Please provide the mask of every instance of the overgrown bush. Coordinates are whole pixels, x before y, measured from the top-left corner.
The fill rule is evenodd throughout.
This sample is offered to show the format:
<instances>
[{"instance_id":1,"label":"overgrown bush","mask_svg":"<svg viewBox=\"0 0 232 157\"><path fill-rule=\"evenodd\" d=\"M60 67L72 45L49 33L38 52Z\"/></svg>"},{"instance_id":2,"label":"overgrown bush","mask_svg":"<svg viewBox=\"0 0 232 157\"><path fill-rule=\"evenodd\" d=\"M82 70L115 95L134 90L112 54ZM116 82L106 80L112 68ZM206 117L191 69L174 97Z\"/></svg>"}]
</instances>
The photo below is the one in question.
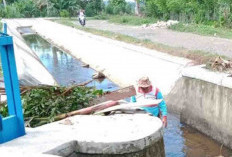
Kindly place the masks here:
<instances>
[{"instance_id":1,"label":"overgrown bush","mask_svg":"<svg viewBox=\"0 0 232 157\"><path fill-rule=\"evenodd\" d=\"M77 16L77 12L81 9L85 9L87 12L87 14L92 16L95 15L99 14L104 8L103 0L88 0L84 1L80 0L48 0L44 1L26 0L15 0L7 1L7 5L5 9L1 0L0 1L0 17L8 18L29 17L36 17L43 16L41 17L48 16L60 16L64 17L73 16Z\"/></svg>"},{"instance_id":2,"label":"overgrown bush","mask_svg":"<svg viewBox=\"0 0 232 157\"><path fill-rule=\"evenodd\" d=\"M112 6L114 5L109 4L105 7L107 8L105 9L107 14L113 14L114 7Z\"/></svg>"},{"instance_id":3,"label":"overgrown bush","mask_svg":"<svg viewBox=\"0 0 232 157\"><path fill-rule=\"evenodd\" d=\"M19 1L18 1L14 3L13 3L16 7L23 18L24 17L39 17L40 15L40 11L36 4L35 4L33 0L21 0ZM15 17L13 16L15 15L11 16L11 17Z\"/></svg>"},{"instance_id":4,"label":"overgrown bush","mask_svg":"<svg viewBox=\"0 0 232 157\"><path fill-rule=\"evenodd\" d=\"M197 0L199 1L193 0L146 0L145 6L145 12L147 16L153 16L163 20L171 19L178 20L184 22L189 22L200 23L204 24L207 23L211 24L215 22L216 22L217 25L222 26L231 27L232 0Z\"/></svg>"},{"instance_id":5,"label":"overgrown bush","mask_svg":"<svg viewBox=\"0 0 232 157\"><path fill-rule=\"evenodd\" d=\"M60 13L60 17L70 17L70 15L68 11L66 10L61 10Z\"/></svg>"},{"instance_id":6,"label":"overgrown bush","mask_svg":"<svg viewBox=\"0 0 232 157\"><path fill-rule=\"evenodd\" d=\"M12 4L12 5L5 7L7 8L3 10L4 17L9 18L13 18L11 17L18 18L22 17L22 16L16 4Z\"/></svg>"},{"instance_id":7,"label":"overgrown bush","mask_svg":"<svg viewBox=\"0 0 232 157\"><path fill-rule=\"evenodd\" d=\"M86 15L90 17L98 15L103 9L104 8L104 4L102 0L91 0L93 1L89 1L89 4L88 2L85 8Z\"/></svg>"},{"instance_id":8,"label":"overgrown bush","mask_svg":"<svg viewBox=\"0 0 232 157\"><path fill-rule=\"evenodd\" d=\"M125 7L125 13L128 14L132 14L133 13L133 9L131 4L127 3Z\"/></svg>"},{"instance_id":9,"label":"overgrown bush","mask_svg":"<svg viewBox=\"0 0 232 157\"><path fill-rule=\"evenodd\" d=\"M114 15L118 14L122 14L126 13L126 11L127 4L125 0L109 0L109 3L106 7L106 12L109 14L116 14ZM128 10L127 11L129 11L129 9L127 8Z\"/></svg>"}]
</instances>

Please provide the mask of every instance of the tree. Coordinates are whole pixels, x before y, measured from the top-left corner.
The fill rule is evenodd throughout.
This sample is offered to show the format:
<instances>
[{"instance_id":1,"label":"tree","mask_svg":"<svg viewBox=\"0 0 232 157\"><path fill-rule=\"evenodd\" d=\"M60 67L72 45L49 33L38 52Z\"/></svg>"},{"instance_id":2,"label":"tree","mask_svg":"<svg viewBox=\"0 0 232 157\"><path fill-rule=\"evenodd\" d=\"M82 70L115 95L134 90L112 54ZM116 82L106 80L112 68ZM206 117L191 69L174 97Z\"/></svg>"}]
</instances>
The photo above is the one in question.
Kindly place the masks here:
<instances>
[{"instance_id":1,"label":"tree","mask_svg":"<svg viewBox=\"0 0 232 157\"><path fill-rule=\"evenodd\" d=\"M135 15L140 16L141 15L140 10L140 0L135 0Z\"/></svg>"},{"instance_id":2,"label":"tree","mask_svg":"<svg viewBox=\"0 0 232 157\"><path fill-rule=\"evenodd\" d=\"M6 9L6 2L7 1L3 0L3 4L5 9Z\"/></svg>"},{"instance_id":3,"label":"tree","mask_svg":"<svg viewBox=\"0 0 232 157\"><path fill-rule=\"evenodd\" d=\"M88 16L93 16L98 14L102 11L103 7L102 9L103 3L103 1L101 0L92 0L86 5L85 9L87 17Z\"/></svg>"},{"instance_id":4,"label":"tree","mask_svg":"<svg viewBox=\"0 0 232 157\"><path fill-rule=\"evenodd\" d=\"M110 0L108 6L106 7L111 8L112 8L113 15L114 14L118 14L125 13L126 9L126 6L127 4L125 0Z\"/></svg>"}]
</instances>

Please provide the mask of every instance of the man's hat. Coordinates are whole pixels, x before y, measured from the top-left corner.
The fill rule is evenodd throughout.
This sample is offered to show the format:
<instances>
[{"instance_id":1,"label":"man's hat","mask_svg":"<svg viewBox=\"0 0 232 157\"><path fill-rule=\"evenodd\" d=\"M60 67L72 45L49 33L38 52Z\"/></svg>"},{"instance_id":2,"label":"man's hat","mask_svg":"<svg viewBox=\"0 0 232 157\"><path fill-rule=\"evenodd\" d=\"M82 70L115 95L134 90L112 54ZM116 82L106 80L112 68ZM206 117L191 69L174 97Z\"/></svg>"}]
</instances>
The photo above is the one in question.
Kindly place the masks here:
<instances>
[{"instance_id":1,"label":"man's hat","mask_svg":"<svg viewBox=\"0 0 232 157\"><path fill-rule=\"evenodd\" d=\"M148 77L143 77L139 79L138 82L138 87L142 87L145 88L151 86L151 82Z\"/></svg>"}]
</instances>

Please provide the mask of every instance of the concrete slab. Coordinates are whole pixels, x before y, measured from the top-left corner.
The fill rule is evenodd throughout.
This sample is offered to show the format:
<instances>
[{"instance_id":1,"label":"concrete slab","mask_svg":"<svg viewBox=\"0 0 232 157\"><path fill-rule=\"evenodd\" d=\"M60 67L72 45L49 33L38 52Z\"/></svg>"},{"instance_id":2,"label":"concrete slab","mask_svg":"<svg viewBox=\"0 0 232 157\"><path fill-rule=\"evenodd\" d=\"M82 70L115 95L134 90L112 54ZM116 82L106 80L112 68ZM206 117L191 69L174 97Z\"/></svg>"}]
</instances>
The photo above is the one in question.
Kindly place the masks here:
<instances>
[{"instance_id":1,"label":"concrete slab","mask_svg":"<svg viewBox=\"0 0 232 157\"><path fill-rule=\"evenodd\" d=\"M49 124L36 128L27 128L27 134L24 136L7 143L0 145L0 154L14 153L16 152L20 154L28 153L33 154L40 154L47 153L52 154L58 150L56 149L62 150L58 146L62 147L63 144L66 144L65 150L66 154L71 152L72 147L76 147L76 150L81 153L98 154L121 154L135 152L142 150L158 141L163 138L163 134L162 123L160 119L146 114L127 115L119 114L121 115L105 116L75 116L69 118L73 125L65 125L60 121ZM67 145L70 145L70 151L67 149Z\"/></svg>"}]
</instances>

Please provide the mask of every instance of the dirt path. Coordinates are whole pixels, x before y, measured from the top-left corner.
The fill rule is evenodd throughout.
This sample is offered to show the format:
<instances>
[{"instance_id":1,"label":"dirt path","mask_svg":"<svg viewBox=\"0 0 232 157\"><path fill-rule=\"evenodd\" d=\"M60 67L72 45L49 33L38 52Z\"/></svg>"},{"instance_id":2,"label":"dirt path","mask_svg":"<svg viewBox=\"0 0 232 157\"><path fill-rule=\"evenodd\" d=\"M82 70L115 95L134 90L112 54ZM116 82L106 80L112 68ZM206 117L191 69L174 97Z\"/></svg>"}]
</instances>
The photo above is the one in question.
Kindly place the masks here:
<instances>
[{"instance_id":1,"label":"dirt path","mask_svg":"<svg viewBox=\"0 0 232 157\"><path fill-rule=\"evenodd\" d=\"M202 36L190 33L176 32L171 30L158 28L154 30L145 28L142 28L138 26L128 26L116 24L108 23L107 21L101 20L89 20L91 21L87 21L87 23L86 27L88 27L103 30L111 31L116 33L120 33L126 35L132 36L141 39L148 39L154 42L160 43L174 47L182 47L191 50L200 50L208 52L216 53L222 55L230 57L232 57L232 40L215 37L212 37Z\"/></svg>"}]
</instances>

